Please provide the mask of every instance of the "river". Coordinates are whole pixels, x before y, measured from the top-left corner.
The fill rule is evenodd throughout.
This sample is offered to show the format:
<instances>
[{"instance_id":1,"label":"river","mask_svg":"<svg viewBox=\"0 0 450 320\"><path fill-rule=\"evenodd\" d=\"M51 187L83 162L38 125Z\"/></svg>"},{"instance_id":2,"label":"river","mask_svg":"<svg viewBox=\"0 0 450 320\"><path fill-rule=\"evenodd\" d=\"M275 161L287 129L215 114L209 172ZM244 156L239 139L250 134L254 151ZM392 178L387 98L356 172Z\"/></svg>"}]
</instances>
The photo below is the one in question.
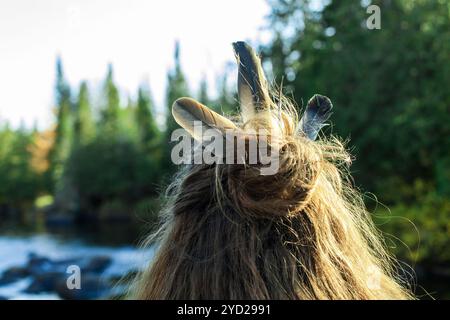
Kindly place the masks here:
<instances>
[{"instance_id":1,"label":"river","mask_svg":"<svg viewBox=\"0 0 450 320\"><path fill-rule=\"evenodd\" d=\"M6 271L23 267L30 263L30 256L37 257L45 257L47 262L72 261L82 260L91 263L92 259L102 257L107 260L107 266L98 273L99 279L117 279L125 275L129 272L141 269L150 261L153 254L153 249L143 249L138 246L139 240L139 234L134 227L118 225L108 227L81 229L66 228L57 230L49 230L33 231L20 228L12 228L2 229L0 235L0 276ZM61 299L60 295L50 290L29 290L30 286L38 277L34 274L25 273L22 277L18 277L15 281L0 281L0 297L8 299ZM41 277L43 267L49 268L49 262L44 266L40 267L39 273ZM115 287L111 284L111 290Z\"/></svg>"}]
</instances>

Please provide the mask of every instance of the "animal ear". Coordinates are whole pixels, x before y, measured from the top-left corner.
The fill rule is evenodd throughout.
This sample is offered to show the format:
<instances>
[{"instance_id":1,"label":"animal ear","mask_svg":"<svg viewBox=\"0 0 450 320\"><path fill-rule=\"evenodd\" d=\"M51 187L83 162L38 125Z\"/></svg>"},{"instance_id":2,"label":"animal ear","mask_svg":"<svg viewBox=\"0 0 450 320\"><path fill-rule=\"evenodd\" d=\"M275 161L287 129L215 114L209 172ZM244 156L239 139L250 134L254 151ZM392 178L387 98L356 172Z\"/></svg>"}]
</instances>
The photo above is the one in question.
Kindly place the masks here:
<instances>
[{"instance_id":1,"label":"animal ear","mask_svg":"<svg viewBox=\"0 0 450 320\"><path fill-rule=\"evenodd\" d=\"M172 106L172 113L175 120L180 126L187 130L192 137L198 141L202 142L204 136L199 136L200 132L194 129L196 122L201 123L203 132L208 129L215 129L224 135L226 130L230 129L233 130L237 130L236 126L233 122L213 111L204 105L191 98L182 97L176 100Z\"/></svg>"},{"instance_id":2,"label":"animal ear","mask_svg":"<svg viewBox=\"0 0 450 320\"><path fill-rule=\"evenodd\" d=\"M238 65L238 91L242 113L243 120L245 122L253 117L256 113L270 107L270 99L267 82L265 78L260 59L249 45L242 41L233 43L233 47Z\"/></svg>"},{"instance_id":3,"label":"animal ear","mask_svg":"<svg viewBox=\"0 0 450 320\"><path fill-rule=\"evenodd\" d=\"M333 106L331 100L327 97L319 94L315 94L308 102L304 113L300 121L299 125L299 129L311 140L315 140L321 128L325 126L325 122L328 120L332 113L331 111Z\"/></svg>"}]
</instances>

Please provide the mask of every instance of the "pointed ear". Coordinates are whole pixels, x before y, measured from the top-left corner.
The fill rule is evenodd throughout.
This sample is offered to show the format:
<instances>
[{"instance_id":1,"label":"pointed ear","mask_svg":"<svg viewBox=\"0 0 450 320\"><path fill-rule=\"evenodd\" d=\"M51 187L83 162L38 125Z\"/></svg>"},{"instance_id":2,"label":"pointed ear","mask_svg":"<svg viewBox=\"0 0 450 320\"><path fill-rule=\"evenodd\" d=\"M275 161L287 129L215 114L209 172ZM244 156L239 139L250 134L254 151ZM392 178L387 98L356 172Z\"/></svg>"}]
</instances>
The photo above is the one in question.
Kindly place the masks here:
<instances>
[{"instance_id":1,"label":"pointed ear","mask_svg":"<svg viewBox=\"0 0 450 320\"><path fill-rule=\"evenodd\" d=\"M194 130L195 122L201 122L203 132L208 129L215 129L225 135L225 131L229 129L233 130L237 130L236 126L233 122L213 111L204 105L191 98L182 97L176 100L172 106L172 113L176 122L188 132L195 139L201 143L204 137L196 135L199 133Z\"/></svg>"},{"instance_id":2,"label":"pointed ear","mask_svg":"<svg viewBox=\"0 0 450 320\"><path fill-rule=\"evenodd\" d=\"M262 68L260 59L249 45L242 41L233 43L233 47L238 65L238 92L240 101L242 117L245 122L252 118L256 113L265 109L270 105L270 98L268 90L268 85Z\"/></svg>"},{"instance_id":3,"label":"pointed ear","mask_svg":"<svg viewBox=\"0 0 450 320\"><path fill-rule=\"evenodd\" d=\"M300 121L299 125L299 129L311 140L315 140L321 128L325 126L325 122L328 120L332 113L332 108L333 106L331 100L327 97L319 94L315 94L308 102L304 113Z\"/></svg>"}]
</instances>

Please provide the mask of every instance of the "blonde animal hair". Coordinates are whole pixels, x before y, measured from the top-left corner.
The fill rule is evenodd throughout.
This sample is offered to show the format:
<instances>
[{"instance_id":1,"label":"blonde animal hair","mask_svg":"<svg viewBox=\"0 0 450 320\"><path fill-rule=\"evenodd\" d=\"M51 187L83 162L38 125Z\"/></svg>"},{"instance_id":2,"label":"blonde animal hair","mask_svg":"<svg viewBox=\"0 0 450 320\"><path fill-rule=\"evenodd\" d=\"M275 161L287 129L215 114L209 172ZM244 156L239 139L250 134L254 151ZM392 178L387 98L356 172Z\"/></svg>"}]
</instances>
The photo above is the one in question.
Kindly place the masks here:
<instances>
[{"instance_id":1,"label":"blonde animal hair","mask_svg":"<svg viewBox=\"0 0 450 320\"><path fill-rule=\"evenodd\" d=\"M189 131L192 121L200 119L206 126L222 131L225 127L245 133L251 128L275 129L280 165L275 175L260 175L259 164L200 164L187 166L180 171L168 189L166 206L161 212L163 223L157 232L148 237L147 243L157 244L157 251L149 266L136 280L131 290L132 297L140 299L407 299L413 297L398 275L395 259L387 253L381 236L375 227L359 193L352 187L346 169L350 164L350 156L337 138L314 140L330 113L332 103L325 97L319 95L311 99L301 120L291 102L281 96L271 94L258 57L247 44L240 42L234 45L239 67L239 93L243 113L240 122L233 122L215 113L194 100L184 98L175 102L173 111L176 121Z\"/></svg>"}]
</instances>

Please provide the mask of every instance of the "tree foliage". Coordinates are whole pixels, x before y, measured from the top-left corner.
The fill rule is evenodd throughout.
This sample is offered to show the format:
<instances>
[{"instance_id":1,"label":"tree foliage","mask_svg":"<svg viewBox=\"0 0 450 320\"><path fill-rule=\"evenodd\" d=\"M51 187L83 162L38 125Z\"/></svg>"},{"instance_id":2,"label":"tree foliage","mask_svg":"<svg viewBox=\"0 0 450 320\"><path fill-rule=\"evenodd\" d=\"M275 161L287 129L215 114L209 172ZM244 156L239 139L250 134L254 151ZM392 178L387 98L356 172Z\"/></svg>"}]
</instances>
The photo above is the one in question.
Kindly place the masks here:
<instances>
[{"instance_id":1,"label":"tree foliage","mask_svg":"<svg viewBox=\"0 0 450 320\"><path fill-rule=\"evenodd\" d=\"M181 97L189 96L189 92L187 83L181 67L180 56L180 43L176 41L174 55L174 65L173 69L169 71L168 76L166 99L166 103L167 105L166 110L165 133L163 137L163 151L162 164L165 168L165 170L169 175L173 173L175 169L170 156L171 154L171 149L173 145L171 142L171 136L173 131L180 128L173 118L171 110L173 102L177 99Z\"/></svg>"},{"instance_id":2,"label":"tree foliage","mask_svg":"<svg viewBox=\"0 0 450 320\"><path fill-rule=\"evenodd\" d=\"M73 130L72 121L73 121L72 116L71 91L69 86L65 78L61 58L58 56L56 64L56 83L55 88L56 94L55 98L56 102L56 119L55 140L49 155L50 166L47 174L51 190L56 190L62 186L57 185L61 180L64 174L64 166L65 162L69 156L71 148Z\"/></svg>"},{"instance_id":3,"label":"tree foliage","mask_svg":"<svg viewBox=\"0 0 450 320\"><path fill-rule=\"evenodd\" d=\"M111 64L109 64L107 73L103 89L103 94L104 104L101 110L101 115L100 124L103 134L107 135L112 138L116 136L119 132L120 126L120 101L119 92L117 87L114 82L113 72L113 68Z\"/></svg>"},{"instance_id":4,"label":"tree foliage","mask_svg":"<svg viewBox=\"0 0 450 320\"><path fill-rule=\"evenodd\" d=\"M95 125L92 113L89 95L88 87L87 83L83 81L80 86L78 97L76 105L74 124L74 138L73 140L75 144L85 145L87 143L95 136Z\"/></svg>"},{"instance_id":5,"label":"tree foliage","mask_svg":"<svg viewBox=\"0 0 450 320\"><path fill-rule=\"evenodd\" d=\"M413 221L427 236L434 215L433 230L441 229L445 234L446 244L441 243L440 248L450 245L447 222L450 218L448 191L450 187L449 171L450 93L448 86L450 79L450 5L449 1L398 0L369 2L381 8L381 30L369 30L366 25L368 2L328 1L319 9L316 2L288 0L271 0L270 26L274 31L272 41L263 48L265 59L270 62L275 74L284 76L284 88L293 94L299 106L315 93L322 93L330 97L335 107L331 121L333 125L328 131L344 138L350 138L350 145L356 158L352 169L356 185L366 191L375 193L380 201L391 206L393 212ZM421 260L435 259L438 249L419 254ZM433 237L426 236L424 248L432 248ZM395 235L402 239L403 227L397 227ZM402 221L392 221L395 229ZM423 186L418 193L417 185Z\"/></svg>"}]
</instances>

